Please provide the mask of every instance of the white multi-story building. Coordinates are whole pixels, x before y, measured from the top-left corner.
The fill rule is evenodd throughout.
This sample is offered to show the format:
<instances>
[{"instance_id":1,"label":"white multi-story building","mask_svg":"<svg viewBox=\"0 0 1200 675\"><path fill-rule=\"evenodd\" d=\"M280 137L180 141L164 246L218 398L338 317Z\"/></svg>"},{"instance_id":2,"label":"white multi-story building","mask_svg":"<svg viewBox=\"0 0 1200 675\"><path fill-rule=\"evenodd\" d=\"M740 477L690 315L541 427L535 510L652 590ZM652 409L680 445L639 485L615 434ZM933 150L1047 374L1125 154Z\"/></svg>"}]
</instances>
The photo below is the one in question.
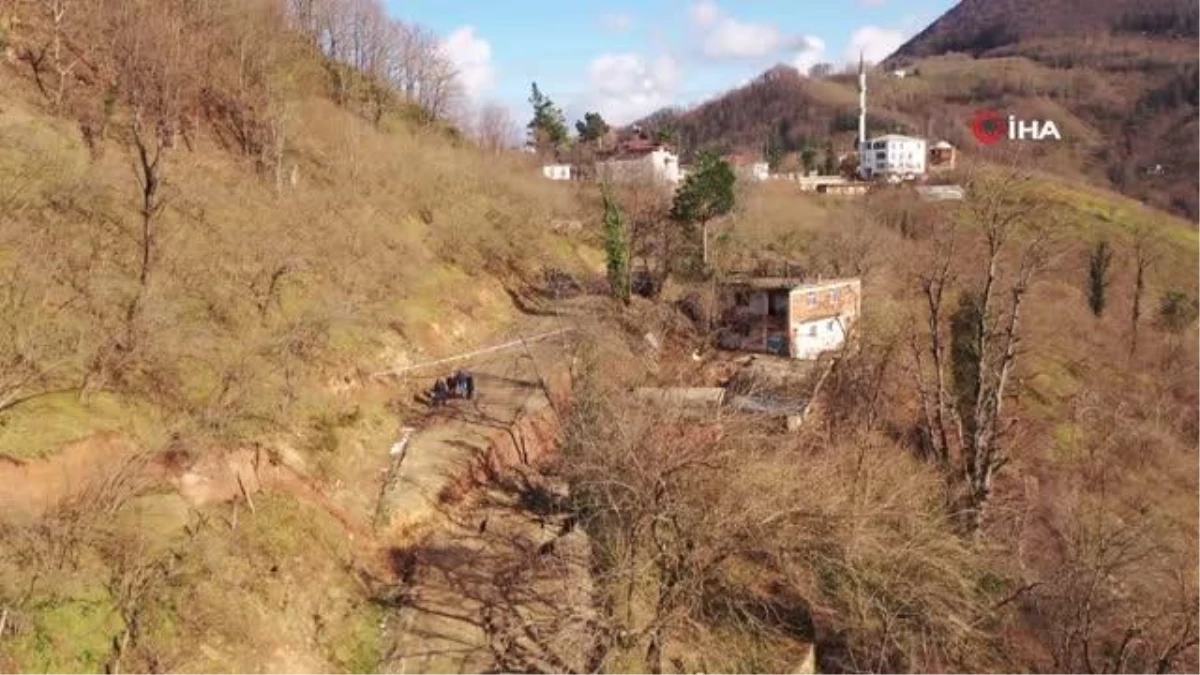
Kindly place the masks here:
<instances>
[{"instance_id":1,"label":"white multi-story building","mask_svg":"<svg viewBox=\"0 0 1200 675\"><path fill-rule=\"evenodd\" d=\"M868 140L863 146L860 155L860 174L865 178L883 178L889 180L911 180L924 175L926 170L927 143L925 139L894 134L889 134Z\"/></svg>"},{"instance_id":2,"label":"white multi-story building","mask_svg":"<svg viewBox=\"0 0 1200 675\"><path fill-rule=\"evenodd\" d=\"M864 60L860 54L858 91L859 95L858 144L859 156L859 177L865 179L882 179L890 181L912 180L922 177L926 172L927 143L925 139L894 134L889 134L869 139L867 137L867 80Z\"/></svg>"}]
</instances>

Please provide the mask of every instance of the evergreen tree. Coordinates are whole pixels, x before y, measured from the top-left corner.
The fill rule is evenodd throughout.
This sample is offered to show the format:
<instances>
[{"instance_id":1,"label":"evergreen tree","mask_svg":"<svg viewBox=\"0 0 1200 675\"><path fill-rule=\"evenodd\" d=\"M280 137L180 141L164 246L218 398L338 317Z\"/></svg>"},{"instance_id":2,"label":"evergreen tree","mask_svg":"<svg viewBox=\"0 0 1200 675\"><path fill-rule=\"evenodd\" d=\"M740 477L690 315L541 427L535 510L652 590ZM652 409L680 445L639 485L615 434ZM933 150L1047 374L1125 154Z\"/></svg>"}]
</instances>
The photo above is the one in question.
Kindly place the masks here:
<instances>
[{"instance_id":1,"label":"evergreen tree","mask_svg":"<svg viewBox=\"0 0 1200 675\"><path fill-rule=\"evenodd\" d=\"M604 238L607 263L607 274L612 295L628 305L630 299L630 260L628 238L623 215L608 186L604 185L602 189L604 208Z\"/></svg>"},{"instance_id":2,"label":"evergreen tree","mask_svg":"<svg viewBox=\"0 0 1200 675\"><path fill-rule=\"evenodd\" d=\"M974 405L980 384L977 346L980 333L979 328L981 320L981 299L978 294L970 291L963 291L959 297L958 306L950 317L951 341L950 347L951 361L951 388L957 402L958 410L970 410ZM972 416L966 415L963 420L964 428L969 432L974 432Z\"/></svg>"},{"instance_id":3,"label":"evergreen tree","mask_svg":"<svg viewBox=\"0 0 1200 675\"><path fill-rule=\"evenodd\" d=\"M800 153L800 158L805 174L807 174L816 168L817 164L816 159L817 151L810 146L805 145Z\"/></svg>"},{"instance_id":4,"label":"evergreen tree","mask_svg":"<svg viewBox=\"0 0 1200 675\"><path fill-rule=\"evenodd\" d=\"M579 136L580 141L586 143L601 141L611 128L598 112L589 112L585 114L584 119L576 122L575 127Z\"/></svg>"},{"instance_id":5,"label":"evergreen tree","mask_svg":"<svg viewBox=\"0 0 1200 675\"><path fill-rule=\"evenodd\" d=\"M764 158L768 165L771 172L777 172L785 153L783 145L776 136L771 135L764 144L763 151Z\"/></svg>"},{"instance_id":6,"label":"evergreen tree","mask_svg":"<svg viewBox=\"0 0 1200 675\"><path fill-rule=\"evenodd\" d=\"M1110 283L1109 274L1113 253L1107 240L1101 240L1096 245L1089 258L1089 270L1088 303L1093 314L1098 317L1102 315L1106 305L1106 290Z\"/></svg>"},{"instance_id":7,"label":"evergreen tree","mask_svg":"<svg viewBox=\"0 0 1200 675\"><path fill-rule=\"evenodd\" d=\"M732 167L717 154L710 152L701 152L694 171L689 173L683 184L676 193L670 214L673 221L683 224L701 226L703 262L708 264L708 226L710 221L731 212L736 204L735 187L736 177Z\"/></svg>"},{"instance_id":8,"label":"evergreen tree","mask_svg":"<svg viewBox=\"0 0 1200 675\"><path fill-rule=\"evenodd\" d=\"M553 102L540 91L538 85L534 81L529 101L533 109L533 117L527 126L530 132L532 142L539 150L556 149L567 141L568 135L564 113Z\"/></svg>"}]
</instances>

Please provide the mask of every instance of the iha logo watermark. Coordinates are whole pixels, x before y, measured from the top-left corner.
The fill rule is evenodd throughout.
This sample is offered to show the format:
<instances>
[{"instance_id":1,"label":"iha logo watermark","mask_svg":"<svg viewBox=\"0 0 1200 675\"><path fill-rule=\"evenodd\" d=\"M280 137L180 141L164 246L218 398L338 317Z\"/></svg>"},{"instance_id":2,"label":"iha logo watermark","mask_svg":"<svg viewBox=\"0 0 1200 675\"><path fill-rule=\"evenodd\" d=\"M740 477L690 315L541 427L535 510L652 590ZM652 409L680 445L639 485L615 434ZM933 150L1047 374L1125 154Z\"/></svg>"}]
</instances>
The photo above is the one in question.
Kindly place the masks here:
<instances>
[{"instance_id":1,"label":"iha logo watermark","mask_svg":"<svg viewBox=\"0 0 1200 675\"><path fill-rule=\"evenodd\" d=\"M994 110L981 110L972 118L971 127L974 136L983 144L989 146L1004 140L1017 141L1031 140L1036 141L1053 140L1062 141L1061 134L1053 120L1031 120L1017 119L1015 115L1006 115Z\"/></svg>"}]
</instances>

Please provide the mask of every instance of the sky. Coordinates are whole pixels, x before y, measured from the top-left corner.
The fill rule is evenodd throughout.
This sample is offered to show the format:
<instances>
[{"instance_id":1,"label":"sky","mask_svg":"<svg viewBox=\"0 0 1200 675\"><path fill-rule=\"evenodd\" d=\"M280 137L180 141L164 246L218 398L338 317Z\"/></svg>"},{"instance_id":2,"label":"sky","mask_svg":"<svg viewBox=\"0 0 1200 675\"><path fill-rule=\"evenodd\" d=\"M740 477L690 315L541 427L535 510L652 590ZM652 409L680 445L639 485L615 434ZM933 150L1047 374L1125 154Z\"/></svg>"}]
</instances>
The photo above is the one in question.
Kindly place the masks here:
<instances>
[{"instance_id":1,"label":"sky","mask_svg":"<svg viewBox=\"0 0 1200 675\"><path fill-rule=\"evenodd\" d=\"M571 2L540 0L384 0L393 17L423 25L441 35L443 52L455 63L471 104L499 103L510 108L516 121L524 122L531 114L527 101L532 81L565 112L570 124L589 110L599 111L611 124L625 124L667 105L694 105L745 83L777 63L793 65L805 72L815 62L855 63L861 50L869 61L880 60L951 7L955 0L578 0Z\"/></svg>"}]
</instances>

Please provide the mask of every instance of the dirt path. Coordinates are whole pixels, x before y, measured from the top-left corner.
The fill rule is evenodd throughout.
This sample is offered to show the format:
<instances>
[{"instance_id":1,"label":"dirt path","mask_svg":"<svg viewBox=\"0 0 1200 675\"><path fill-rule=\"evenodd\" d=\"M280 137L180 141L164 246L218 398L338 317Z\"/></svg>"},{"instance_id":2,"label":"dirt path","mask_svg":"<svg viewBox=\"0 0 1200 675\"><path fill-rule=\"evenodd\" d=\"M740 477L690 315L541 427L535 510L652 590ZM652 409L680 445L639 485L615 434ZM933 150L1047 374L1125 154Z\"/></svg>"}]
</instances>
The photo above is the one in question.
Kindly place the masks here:
<instances>
[{"instance_id":1,"label":"dirt path","mask_svg":"<svg viewBox=\"0 0 1200 675\"><path fill-rule=\"evenodd\" d=\"M48 458L24 462L0 459L0 514L33 519L73 500L117 499L170 485L191 507L236 503L246 519L259 492L283 492L329 513L340 522L356 553L358 567L385 588L398 588L397 600L384 628L385 658L380 667L392 672L546 671L579 670L589 639L590 578L588 572L589 544L582 532L560 532L551 515L532 513L521 491L492 485L491 480L514 469L534 475L537 459L557 449L558 413L546 391L565 392L565 349L561 340L549 340L510 350L490 352L471 361L451 366L468 368L476 377L477 400L457 401L433 415L416 405L408 413L425 418L400 459L389 456L389 447L378 447L378 469L392 466L385 484L328 486L306 475L303 461L284 450L253 447L193 454L178 452L144 453L116 436L97 435L74 444ZM362 492L380 496L374 519L360 505ZM345 500L346 491L361 493L355 501ZM422 381L447 373L433 370Z\"/></svg>"},{"instance_id":2,"label":"dirt path","mask_svg":"<svg viewBox=\"0 0 1200 675\"><path fill-rule=\"evenodd\" d=\"M356 534L367 535L372 529L366 518L352 513L353 509L339 506L335 497L305 476L304 461L286 451L273 453L271 461L263 448L243 448L190 455L170 452L147 453L114 433L100 433L70 444L52 456L27 460L0 456L0 513L34 519L68 501L80 498L103 498L119 492L138 492L169 482L193 506L232 501L270 486L326 508ZM460 476L469 458L487 452L496 433L504 431L526 412L544 406L538 367L550 370L561 362L562 342L532 342L528 348L492 352L476 361L455 364L474 371L479 392L476 402L457 402L438 415L428 417L393 478L396 488L390 491L397 511L414 510L413 520L420 520L428 511L422 506ZM379 470L388 467L388 448L379 448ZM345 486L353 491L370 491L367 485ZM426 416L427 410L414 406L414 416ZM426 380L446 373L431 369Z\"/></svg>"},{"instance_id":3,"label":"dirt path","mask_svg":"<svg viewBox=\"0 0 1200 675\"><path fill-rule=\"evenodd\" d=\"M553 345L538 345L530 350L494 356L483 362L469 364L476 380L477 396L473 401L457 400L437 412L435 421L413 438L402 457L395 462L380 500L377 522L381 529L398 536L433 517L441 505L455 502L468 487L465 482L482 482L489 460L496 460L497 445L514 445L518 456L504 459L527 464L543 448L530 446L523 425L518 425L519 420L554 414L538 375L562 371L561 349Z\"/></svg>"},{"instance_id":4,"label":"dirt path","mask_svg":"<svg viewBox=\"0 0 1200 675\"><path fill-rule=\"evenodd\" d=\"M585 534L565 526L560 516L532 513L519 492L498 488L487 489L478 503L406 553L407 573L389 625L391 639L382 668L388 673L549 672L587 672L587 660L594 637L591 581L589 572L590 544Z\"/></svg>"},{"instance_id":5,"label":"dirt path","mask_svg":"<svg viewBox=\"0 0 1200 675\"><path fill-rule=\"evenodd\" d=\"M448 418L414 438L383 495L381 534L396 544L390 555L400 584L389 626L390 642L383 668L388 672L537 672L582 670L591 640L590 547L586 535L562 526L560 515L545 511L546 498L530 497L542 490L536 465L556 449L559 419L539 380L548 379L552 396L563 385L553 386L564 371L562 348L549 345L471 365L481 393L475 402L460 401L444 412Z\"/></svg>"}]
</instances>

